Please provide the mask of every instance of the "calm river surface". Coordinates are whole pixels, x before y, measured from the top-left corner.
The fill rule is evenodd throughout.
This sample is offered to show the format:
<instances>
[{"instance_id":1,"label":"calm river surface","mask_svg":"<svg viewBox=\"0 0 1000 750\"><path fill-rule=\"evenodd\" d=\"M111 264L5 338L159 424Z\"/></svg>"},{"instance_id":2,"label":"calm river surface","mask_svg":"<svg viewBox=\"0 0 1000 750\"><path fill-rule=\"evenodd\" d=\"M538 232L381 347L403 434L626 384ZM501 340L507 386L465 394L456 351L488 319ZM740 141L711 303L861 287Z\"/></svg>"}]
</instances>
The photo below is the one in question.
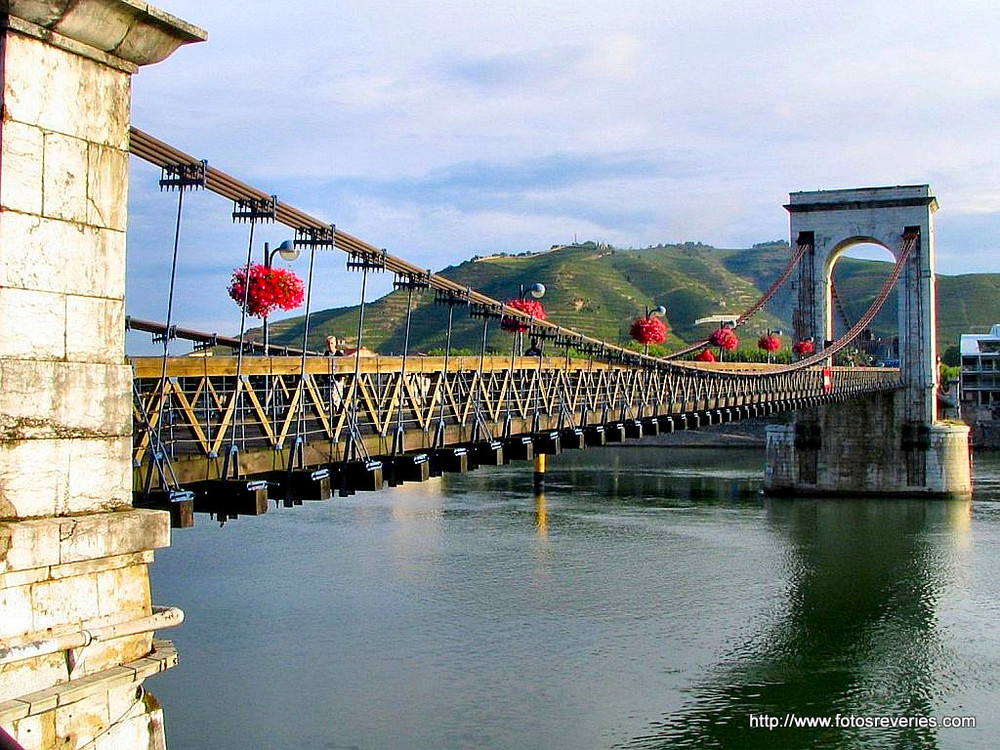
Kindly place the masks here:
<instances>
[{"instance_id":1,"label":"calm river surface","mask_svg":"<svg viewBox=\"0 0 1000 750\"><path fill-rule=\"evenodd\" d=\"M169 750L456 748L996 748L1000 731L1000 456L977 456L974 502L765 500L759 497L763 462L761 451L629 447L571 452L551 459L545 496L533 493L531 465L525 463L268 513L219 525L200 515L196 528L178 531L152 567L154 602L184 608L186 623L168 634L181 651L179 667L146 683L164 705ZM884 728L766 729L750 723L793 714L798 717L909 717L915 721L973 715L976 729Z\"/></svg>"}]
</instances>

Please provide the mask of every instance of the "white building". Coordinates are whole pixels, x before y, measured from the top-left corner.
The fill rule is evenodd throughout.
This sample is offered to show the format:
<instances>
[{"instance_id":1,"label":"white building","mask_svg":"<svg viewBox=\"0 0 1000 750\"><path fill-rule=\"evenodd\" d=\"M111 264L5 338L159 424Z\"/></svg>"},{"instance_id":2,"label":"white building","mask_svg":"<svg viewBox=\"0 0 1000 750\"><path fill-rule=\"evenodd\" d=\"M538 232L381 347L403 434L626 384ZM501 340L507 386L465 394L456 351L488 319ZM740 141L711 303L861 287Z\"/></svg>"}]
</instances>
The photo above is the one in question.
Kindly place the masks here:
<instances>
[{"instance_id":1,"label":"white building","mask_svg":"<svg viewBox=\"0 0 1000 750\"><path fill-rule=\"evenodd\" d=\"M974 419L979 416L977 406L987 410L1000 409L1000 324L994 324L988 334L965 334L960 337L961 369L961 389L963 406L966 410L966 417Z\"/></svg>"}]
</instances>

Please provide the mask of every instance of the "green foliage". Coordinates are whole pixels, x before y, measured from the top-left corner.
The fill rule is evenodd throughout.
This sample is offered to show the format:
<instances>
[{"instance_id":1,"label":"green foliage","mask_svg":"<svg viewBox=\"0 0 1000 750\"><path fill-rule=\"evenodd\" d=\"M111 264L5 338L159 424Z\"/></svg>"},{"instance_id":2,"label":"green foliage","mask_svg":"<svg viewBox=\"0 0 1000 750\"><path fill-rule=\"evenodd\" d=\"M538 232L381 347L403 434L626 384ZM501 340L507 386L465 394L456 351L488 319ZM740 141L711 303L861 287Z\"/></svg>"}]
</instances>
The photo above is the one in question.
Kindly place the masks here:
<instances>
[{"instance_id":1,"label":"green foliage","mask_svg":"<svg viewBox=\"0 0 1000 750\"><path fill-rule=\"evenodd\" d=\"M960 366L960 350L959 345L955 344L946 348L941 356L941 361L944 365L958 369Z\"/></svg>"},{"instance_id":2,"label":"green foliage","mask_svg":"<svg viewBox=\"0 0 1000 750\"><path fill-rule=\"evenodd\" d=\"M953 366L942 363L940 367L940 381L942 385L945 385L948 381L960 379L960 366Z\"/></svg>"},{"instance_id":3,"label":"green foliage","mask_svg":"<svg viewBox=\"0 0 1000 750\"><path fill-rule=\"evenodd\" d=\"M749 346L744 344L734 351L726 351L720 358L717 349L713 347L713 353L723 362L765 363L770 362L774 364L787 364L792 362L792 352L788 349L782 349L772 353L769 361L768 353L755 346ZM699 353L694 352L691 358Z\"/></svg>"}]
</instances>

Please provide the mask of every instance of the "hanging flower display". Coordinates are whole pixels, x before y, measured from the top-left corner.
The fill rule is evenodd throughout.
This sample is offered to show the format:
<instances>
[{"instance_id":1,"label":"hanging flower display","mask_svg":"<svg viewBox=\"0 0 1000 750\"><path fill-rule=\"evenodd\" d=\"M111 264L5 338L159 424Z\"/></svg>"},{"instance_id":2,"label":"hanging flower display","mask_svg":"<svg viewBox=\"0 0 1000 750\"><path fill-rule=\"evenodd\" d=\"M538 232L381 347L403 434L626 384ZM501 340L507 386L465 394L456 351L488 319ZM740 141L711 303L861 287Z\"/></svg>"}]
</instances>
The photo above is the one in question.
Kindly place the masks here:
<instances>
[{"instance_id":1,"label":"hanging flower display","mask_svg":"<svg viewBox=\"0 0 1000 750\"><path fill-rule=\"evenodd\" d=\"M717 360L715 356L711 350L706 348L693 358L697 361L706 362L716 362Z\"/></svg>"},{"instance_id":2,"label":"hanging flower display","mask_svg":"<svg viewBox=\"0 0 1000 750\"><path fill-rule=\"evenodd\" d=\"M813 353L814 351L814 344L812 340L804 339L797 342L793 347L793 352L800 357L804 357Z\"/></svg>"},{"instance_id":3,"label":"hanging flower display","mask_svg":"<svg viewBox=\"0 0 1000 750\"><path fill-rule=\"evenodd\" d=\"M709 339L710 344L724 350L734 350L738 348L739 344L739 339L735 332L730 328L720 328L713 331Z\"/></svg>"},{"instance_id":4,"label":"hanging flower display","mask_svg":"<svg viewBox=\"0 0 1000 750\"><path fill-rule=\"evenodd\" d=\"M645 345L662 343L666 340L669 329L667 325L661 318L651 316L637 318L633 323L630 329L630 334L633 339L639 343Z\"/></svg>"},{"instance_id":5,"label":"hanging flower display","mask_svg":"<svg viewBox=\"0 0 1000 750\"><path fill-rule=\"evenodd\" d=\"M524 313L529 316L537 320L546 320L546 315L544 309L541 303L534 299L521 299L515 298L504 302L507 306ZM529 326L528 321L518 318L504 317L501 322L501 326L503 330L513 333L523 333L529 331Z\"/></svg>"},{"instance_id":6,"label":"hanging flower display","mask_svg":"<svg viewBox=\"0 0 1000 750\"><path fill-rule=\"evenodd\" d=\"M759 337L758 346L761 350L771 353L778 351L781 347L781 339L777 334L772 333Z\"/></svg>"},{"instance_id":7,"label":"hanging flower display","mask_svg":"<svg viewBox=\"0 0 1000 750\"><path fill-rule=\"evenodd\" d=\"M246 299L246 313L254 317L265 317L278 309L289 311L298 307L302 304L305 294L304 283L293 271L282 268L273 268L254 263L249 266L249 291L247 291L247 267L240 267L234 270L228 292L230 296L241 307Z\"/></svg>"}]
</instances>

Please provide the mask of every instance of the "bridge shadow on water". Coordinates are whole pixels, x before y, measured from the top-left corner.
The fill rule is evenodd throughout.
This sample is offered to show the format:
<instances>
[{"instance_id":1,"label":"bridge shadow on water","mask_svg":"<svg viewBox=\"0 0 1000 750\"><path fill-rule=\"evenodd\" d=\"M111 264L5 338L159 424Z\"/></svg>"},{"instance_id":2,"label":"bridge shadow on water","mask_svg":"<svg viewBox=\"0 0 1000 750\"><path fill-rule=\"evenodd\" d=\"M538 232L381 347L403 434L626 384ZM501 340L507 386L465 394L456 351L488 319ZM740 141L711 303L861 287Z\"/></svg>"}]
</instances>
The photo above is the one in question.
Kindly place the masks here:
<instances>
[{"instance_id":1,"label":"bridge shadow on water","mask_svg":"<svg viewBox=\"0 0 1000 750\"><path fill-rule=\"evenodd\" d=\"M746 450L724 451L722 458L717 450L674 448L671 459L658 466L651 463L650 458L655 453L646 446L595 448L583 454L567 453L552 459L545 483L546 490L556 495L570 495L585 506L597 513L620 512L636 507L685 507L713 505L759 505L761 484L759 478L764 454ZM532 475L522 467L510 467L504 471L469 476L465 481L468 488L522 496L531 492ZM591 456L599 456L599 460L592 460Z\"/></svg>"},{"instance_id":2,"label":"bridge shadow on water","mask_svg":"<svg viewBox=\"0 0 1000 750\"><path fill-rule=\"evenodd\" d=\"M768 524L789 540L786 590L767 626L736 645L688 689L682 709L649 725L649 731L619 746L635 748L940 748L940 730L925 728L759 728L751 725L751 717L819 717L853 716L940 717L941 698L955 687L956 669L949 669L948 649L938 629L936 606L951 577L949 559L968 531L971 508L969 501L811 500L764 500Z\"/></svg>"}]
</instances>

